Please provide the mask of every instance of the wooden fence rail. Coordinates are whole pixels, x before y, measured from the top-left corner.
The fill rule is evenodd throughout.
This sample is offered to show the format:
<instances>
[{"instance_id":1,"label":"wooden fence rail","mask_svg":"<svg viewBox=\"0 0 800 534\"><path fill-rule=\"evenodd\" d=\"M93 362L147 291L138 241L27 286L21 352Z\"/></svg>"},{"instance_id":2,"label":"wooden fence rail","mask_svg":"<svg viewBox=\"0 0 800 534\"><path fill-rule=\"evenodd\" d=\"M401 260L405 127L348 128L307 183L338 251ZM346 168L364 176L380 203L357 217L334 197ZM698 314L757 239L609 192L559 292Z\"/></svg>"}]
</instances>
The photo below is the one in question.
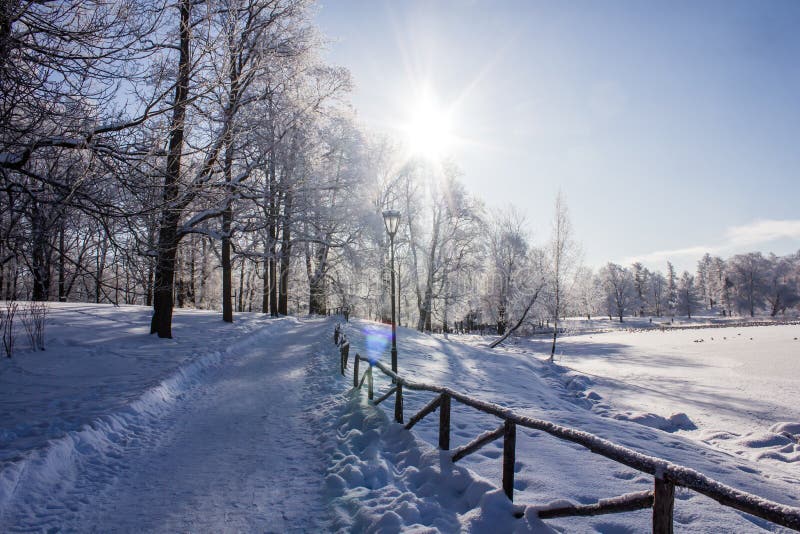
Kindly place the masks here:
<instances>
[{"instance_id":1,"label":"wooden fence rail","mask_svg":"<svg viewBox=\"0 0 800 534\"><path fill-rule=\"evenodd\" d=\"M653 507L653 533L673 533L674 490L676 486L684 487L711 498L723 505L800 532L800 508L777 503L733 488L686 467L621 446L587 432L563 426L544 420L520 415L507 408L469 396L446 387L414 381L395 374L384 362L372 361L357 354L354 358L354 388L360 388L368 374L369 398L373 399L372 367L376 367L392 381L392 388L373 402L377 405L395 394L394 418L396 422L403 423L403 390L432 392L439 395L410 419L406 427L410 429L426 416L438 409L440 413L439 430L439 447L443 450L450 450L450 409L452 400L499 418L504 423L495 430L486 432L453 453L452 460L457 461L502 436L504 444L502 486L509 499L513 501L517 426L545 432L560 439L580 444L594 453L654 477L654 490L634 493L602 500L595 504L567 506L539 511L539 518L593 515L631 511ZM366 362L369 366L359 384L359 361ZM342 371L347 364L346 356L342 353Z\"/></svg>"}]
</instances>

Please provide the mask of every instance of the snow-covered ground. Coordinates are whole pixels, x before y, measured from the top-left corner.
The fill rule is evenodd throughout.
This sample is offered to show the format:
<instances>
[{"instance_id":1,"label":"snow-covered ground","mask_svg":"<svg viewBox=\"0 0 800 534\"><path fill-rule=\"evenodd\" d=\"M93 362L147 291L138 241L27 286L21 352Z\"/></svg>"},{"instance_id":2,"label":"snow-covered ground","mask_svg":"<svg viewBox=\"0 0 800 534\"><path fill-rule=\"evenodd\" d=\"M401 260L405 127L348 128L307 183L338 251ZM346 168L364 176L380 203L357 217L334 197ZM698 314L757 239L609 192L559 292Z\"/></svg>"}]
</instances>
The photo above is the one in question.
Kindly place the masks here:
<instances>
[{"instance_id":1,"label":"snow-covered ground","mask_svg":"<svg viewBox=\"0 0 800 534\"><path fill-rule=\"evenodd\" d=\"M219 321L219 314L205 311L180 310L176 313L173 328L175 339L165 340L148 335L152 309L141 306L114 306L70 303L49 303L46 333L46 351L31 351L20 324L15 358L0 360L0 463L22 452L42 447L48 440L64 436L66 432L79 429L104 414L124 408L181 368L183 375L196 373L219 360L232 343L265 324L258 315L241 315L233 325Z\"/></svg>"},{"instance_id":2,"label":"snow-covered ground","mask_svg":"<svg viewBox=\"0 0 800 534\"><path fill-rule=\"evenodd\" d=\"M666 430L674 431L761 463L759 470L772 470L775 477L787 472L800 478L800 444L794 436L800 432L800 325L776 325L741 328L737 327L671 331L623 332L569 336L559 339L556 361L559 366L579 373L565 372L564 378L577 395L591 401L594 412L619 419L629 419ZM543 359L549 354L550 340L530 339L509 345L505 350L529 353ZM669 420L673 414L686 414L686 418Z\"/></svg>"},{"instance_id":3,"label":"snow-covered ground","mask_svg":"<svg viewBox=\"0 0 800 534\"><path fill-rule=\"evenodd\" d=\"M176 310L174 340L159 340L147 334L148 308L52 304L45 352L32 352L21 345L14 359L0 361L0 531L198 532L269 531L393 532L397 531L546 532L636 532L650 529L650 511L598 517L539 521L534 508L563 499L583 504L652 487L652 478L541 433L518 429L515 505L500 491L501 439L453 466L448 453L436 450L438 417L431 415L409 432L391 421L392 400L377 408L367 403L365 391L352 391L352 376L340 377L337 351L332 342L333 319L267 319L259 314L241 314L234 325L223 324L217 313ZM800 482L795 471L774 469L776 463L715 449L697 440L696 431L669 433L631 421L623 401L612 398L613 385L539 360L536 343L488 351L479 337L459 337L464 343L399 329L400 372L418 380L442 384L534 416L595 433L620 444L688 466L732 486L797 507ZM677 490L676 527L697 532L780 530L688 491ZM356 319L345 327L355 353L388 360L388 327ZM493 418L454 403L452 410L452 448L500 424ZM406 419L432 398L430 394L405 392ZM577 338L565 338L561 363L578 365L565 344ZM659 398L640 409L658 415ZM686 407L687 417L700 427L705 421ZM378 394L390 385L376 373Z\"/></svg>"},{"instance_id":4,"label":"snow-covered ground","mask_svg":"<svg viewBox=\"0 0 800 534\"><path fill-rule=\"evenodd\" d=\"M588 387L591 383L586 377L543 361L542 351L534 352L540 342L544 348L545 340L494 351L484 349L488 340L473 336L451 336L450 340L400 329L400 372L421 381L437 383L512 408L522 414L538 417L590 432L619 444L690 467L733 487L793 506L800 504L800 478L796 473L774 469L745 456L734 455L708 446L678 432L667 432L626 419L624 407L615 410L609 400L604 401ZM652 478L592 454L579 446L563 442L538 432L518 429L515 502L542 506L560 499L586 504L600 499L652 488ZM676 527L698 532L718 532L722 526L729 531L782 530L723 506L690 491L678 489L675 511ZM592 518L548 520L548 525L570 532L636 532L650 529L650 511L643 511ZM484 431L496 428L498 420L456 404L453 409L453 448L463 445ZM502 439L461 461L464 465L496 484L500 482ZM356 321L347 331L362 354L381 337L370 333L376 325ZM437 418L430 417L415 427L414 432L432 444L437 442ZM404 401L408 417L430 400L431 394L409 393ZM598 345L594 348L612 351L615 347ZM681 418L676 418L672 426L681 426ZM385 380L379 390L389 388ZM392 410L391 401L385 409Z\"/></svg>"},{"instance_id":5,"label":"snow-covered ground","mask_svg":"<svg viewBox=\"0 0 800 534\"><path fill-rule=\"evenodd\" d=\"M390 421L340 380L336 348L331 343L332 320L267 319L257 314L239 316L235 325L224 325L217 314L177 310L173 340L159 340L147 335L147 308L53 304L48 327L48 349L41 353L21 349L13 359L0 362L4 387L0 393L0 426L5 440L0 468L0 532L231 532L388 531L400 525L428 526L441 531L511 529L521 525L528 530L544 526L534 517L521 521L514 519L510 504L495 486L465 469L452 466L445 456ZM370 506L368 495L396 507Z\"/></svg>"}]
</instances>

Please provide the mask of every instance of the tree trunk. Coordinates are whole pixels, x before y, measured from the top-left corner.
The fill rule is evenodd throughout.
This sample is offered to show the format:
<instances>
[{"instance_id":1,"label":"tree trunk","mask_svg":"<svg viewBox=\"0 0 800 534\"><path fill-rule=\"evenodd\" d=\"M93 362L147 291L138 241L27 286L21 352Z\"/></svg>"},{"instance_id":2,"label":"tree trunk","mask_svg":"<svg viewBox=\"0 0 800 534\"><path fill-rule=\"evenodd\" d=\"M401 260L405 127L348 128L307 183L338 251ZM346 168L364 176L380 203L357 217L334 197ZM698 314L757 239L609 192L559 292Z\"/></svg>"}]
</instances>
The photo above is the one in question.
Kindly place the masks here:
<instances>
[{"instance_id":1,"label":"tree trunk","mask_svg":"<svg viewBox=\"0 0 800 534\"><path fill-rule=\"evenodd\" d=\"M291 252L291 215L293 199L292 193L287 191L285 195L282 228L282 238L280 268L280 281L279 292L278 313L281 315L288 315L288 293Z\"/></svg>"},{"instance_id":2,"label":"tree trunk","mask_svg":"<svg viewBox=\"0 0 800 534\"><path fill-rule=\"evenodd\" d=\"M265 259L263 267L263 274L262 279L263 283L262 288L262 300L261 313L265 314L269 312L269 289L270 283L269 278L268 263Z\"/></svg>"},{"instance_id":3,"label":"tree trunk","mask_svg":"<svg viewBox=\"0 0 800 534\"><path fill-rule=\"evenodd\" d=\"M46 231L44 217L38 205L33 208L33 212L31 218L31 233L32 245L31 268L33 276L33 285L32 300L37 301L44 301L48 300L50 285L50 263L48 260L48 244L46 240Z\"/></svg>"},{"instance_id":4,"label":"tree trunk","mask_svg":"<svg viewBox=\"0 0 800 534\"><path fill-rule=\"evenodd\" d=\"M237 309L240 313L244 311L244 300L245 296L244 291L245 267L245 260L246 259L242 258L240 268L239 286L238 299L238 304Z\"/></svg>"},{"instance_id":5,"label":"tree trunk","mask_svg":"<svg viewBox=\"0 0 800 534\"><path fill-rule=\"evenodd\" d=\"M195 283L196 275L196 240L192 238L190 245L189 275L189 279L187 293L188 298L194 308L198 307Z\"/></svg>"},{"instance_id":6,"label":"tree trunk","mask_svg":"<svg viewBox=\"0 0 800 534\"><path fill-rule=\"evenodd\" d=\"M418 331L432 331L432 311L433 291L435 260L439 234L439 220L435 215L428 260L428 268L427 272L425 293L423 301L423 305L420 311L420 319L418 325Z\"/></svg>"},{"instance_id":7,"label":"tree trunk","mask_svg":"<svg viewBox=\"0 0 800 534\"><path fill-rule=\"evenodd\" d=\"M190 48L191 32L191 0L180 0L180 49L177 80L167 159L167 165L164 182L163 197L164 205L159 226L159 231L153 301L154 311L151 322L151 333L157 333L160 338L172 338L171 326L173 307L173 293L175 258L179 239L178 235L179 211L173 206L178 196L178 183L180 178L186 110L188 101L188 91L191 66Z\"/></svg>"},{"instance_id":8,"label":"tree trunk","mask_svg":"<svg viewBox=\"0 0 800 534\"><path fill-rule=\"evenodd\" d=\"M59 252L58 265L58 302L66 302L66 262L65 231L64 223L62 219L59 230L59 247L58 254Z\"/></svg>"},{"instance_id":9,"label":"tree trunk","mask_svg":"<svg viewBox=\"0 0 800 534\"><path fill-rule=\"evenodd\" d=\"M230 196L226 199L226 206L222 214L221 264L222 270L222 294L223 322L233 323L232 282L231 245L231 232L233 213ZM229 185L231 181L231 170L233 149L232 142L229 138L227 142L224 167L225 181ZM230 186L228 193L230 195Z\"/></svg>"},{"instance_id":10,"label":"tree trunk","mask_svg":"<svg viewBox=\"0 0 800 534\"><path fill-rule=\"evenodd\" d=\"M555 296L555 310L554 317L553 334L553 338L551 350L550 361L553 362L556 348L556 344L558 329L558 323L560 307L560 285L559 281L556 281Z\"/></svg>"},{"instance_id":11,"label":"tree trunk","mask_svg":"<svg viewBox=\"0 0 800 534\"><path fill-rule=\"evenodd\" d=\"M159 231L159 249L157 258L153 288L153 302L154 312L151 322L151 333L157 333L159 338L171 338L171 324L173 308L173 296L175 261L177 246L177 231L178 219L177 215L167 211L162 220L162 225Z\"/></svg>"}]
</instances>

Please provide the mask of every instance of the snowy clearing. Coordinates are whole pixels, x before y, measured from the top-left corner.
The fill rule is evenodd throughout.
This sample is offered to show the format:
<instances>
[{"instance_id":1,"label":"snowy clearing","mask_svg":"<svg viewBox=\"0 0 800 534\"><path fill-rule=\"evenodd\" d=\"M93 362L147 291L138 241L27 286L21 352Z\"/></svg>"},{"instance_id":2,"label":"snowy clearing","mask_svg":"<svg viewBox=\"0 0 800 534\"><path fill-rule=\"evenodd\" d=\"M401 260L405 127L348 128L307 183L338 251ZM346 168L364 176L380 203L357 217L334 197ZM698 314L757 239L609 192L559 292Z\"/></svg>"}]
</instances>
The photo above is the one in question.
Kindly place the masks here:
<instances>
[{"instance_id":1,"label":"snowy clearing","mask_svg":"<svg viewBox=\"0 0 800 534\"><path fill-rule=\"evenodd\" d=\"M800 405L797 400L800 389L800 325L777 325L773 326L715 328L689 330L605 333L564 337L559 342L556 361L561 367L580 373L565 372L564 379L576 395L591 401L593 412L619 419L627 419L666 430L672 430L755 461L763 461L759 469L773 470L775 477L788 472L795 478L800 477L800 443L797 438L800 419ZM505 350L529 352L542 359L549 350L549 340L536 339L521 341ZM680 420L670 421L671 415L678 415Z\"/></svg>"},{"instance_id":2,"label":"snowy clearing","mask_svg":"<svg viewBox=\"0 0 800 534\"><path fill-rule=\"evenodd\" d=\"M406 329L400 329L400 373L416 380L439 384L513 409L517 412L590 432L618 444L692 468L733 487L793 506L798 506L798 477L785 473L779 476L747 458L739 458L711 448L685 437L627 421L604 417L592 410L594 403L571 388L563 370L548 364L519 349L492 351L484 349L485 340L474 337L471 346ZM583 504L652 487L652 478L593 454L580 447L537 432L518 429L515 486L515 503L543 506L563 499ZM734 531L770 530L778 532L782 529L724 507L691 491L678 489L676 495L675 526L698 532L718 532L721 524ZM548 520L547 525L570 532L615 531L628 532L649 530L651 512L646 510L602 517ZM454 403L452 417L451 449L465 444L484 431L496 428L499 420ZM356 321L346 329L356 352L380 355L385 347L386 327L372 323ZM463 465L496 484L500 485L502 444L499 440L462 460ZM416 426L413 432L433 445L438 441L438 420L429 416ZM432 395L414 392L404 396L405 412L409 417L432 399ZM388 381L376 380L376 396L388 388ZM392 410L391 402L387 402L386 411Z\"/></svg>"}]
</instances>

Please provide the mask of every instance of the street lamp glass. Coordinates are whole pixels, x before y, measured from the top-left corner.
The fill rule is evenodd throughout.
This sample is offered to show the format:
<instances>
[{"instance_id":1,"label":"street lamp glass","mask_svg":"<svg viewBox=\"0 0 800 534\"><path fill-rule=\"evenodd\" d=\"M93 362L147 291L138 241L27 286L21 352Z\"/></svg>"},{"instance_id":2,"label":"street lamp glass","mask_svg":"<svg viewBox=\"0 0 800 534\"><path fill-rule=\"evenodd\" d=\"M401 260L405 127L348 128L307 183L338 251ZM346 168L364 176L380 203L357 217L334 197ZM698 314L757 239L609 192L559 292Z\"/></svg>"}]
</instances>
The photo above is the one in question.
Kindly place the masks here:
<instances>
[{"instance_id":1,"label":"street lamp glass","mask_svg":"<svg viewBox=\"0 0 800 534\"><path fill-rule=\"evenodd\" d=\"M386 229L389 236L393 238L398 228L401 215L399 211L395 210L388 210L383 212L383 216Z\"/></svg>"}]
</instances>

